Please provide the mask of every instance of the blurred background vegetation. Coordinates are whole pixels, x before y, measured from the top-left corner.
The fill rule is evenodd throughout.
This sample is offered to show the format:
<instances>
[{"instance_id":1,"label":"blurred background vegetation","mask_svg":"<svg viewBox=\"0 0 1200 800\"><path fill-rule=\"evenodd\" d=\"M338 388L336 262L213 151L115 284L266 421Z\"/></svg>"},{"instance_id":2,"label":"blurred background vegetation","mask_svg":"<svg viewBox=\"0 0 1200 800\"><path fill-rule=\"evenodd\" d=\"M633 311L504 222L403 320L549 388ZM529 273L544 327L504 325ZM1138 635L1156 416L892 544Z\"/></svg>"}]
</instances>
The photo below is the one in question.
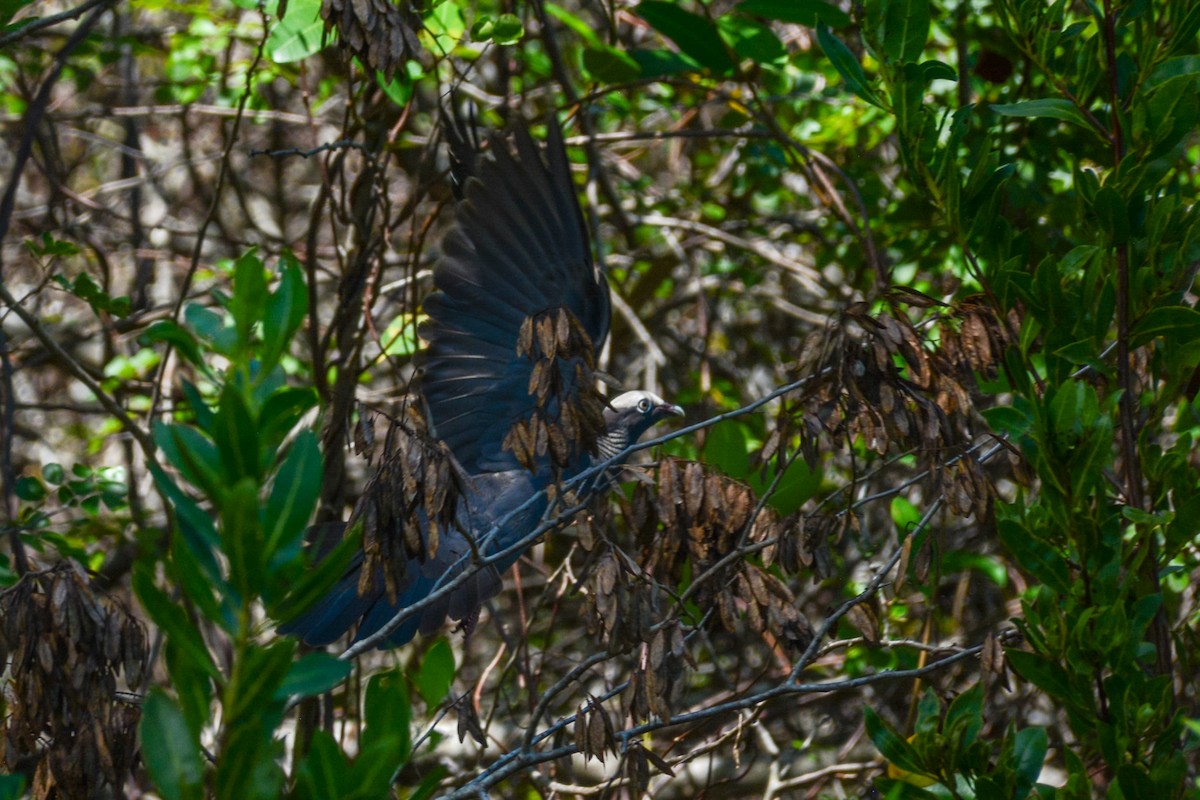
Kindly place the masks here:
<instances>
[{"instance_id":1,"label":"blurred background vegetation","mask_svg":"<svg viewBox=\"0 0 1200 800\"><path fill-rule=\"evenodd\" d=\"M1194 284L1200 253L1200 7L1188 0L929 0L678 2L286 0L28 2L0 1L0 459L5 527L0 548L0 798L165 797L980 797L1197 797L1200 675L1200 321ZM453 207L436 125L443 106L473 119L483 135L518 120L564 126L582 201L617 302L604 368L626 385L655 388L703 424L640 454L623 490L529 552L476 629L346 658L303 652L274 625L330 585L357 542L316 563L300 547L309 524L346 519L379 457L370 432L406 412L423 298Z\"/></svg>"}]
</instances>

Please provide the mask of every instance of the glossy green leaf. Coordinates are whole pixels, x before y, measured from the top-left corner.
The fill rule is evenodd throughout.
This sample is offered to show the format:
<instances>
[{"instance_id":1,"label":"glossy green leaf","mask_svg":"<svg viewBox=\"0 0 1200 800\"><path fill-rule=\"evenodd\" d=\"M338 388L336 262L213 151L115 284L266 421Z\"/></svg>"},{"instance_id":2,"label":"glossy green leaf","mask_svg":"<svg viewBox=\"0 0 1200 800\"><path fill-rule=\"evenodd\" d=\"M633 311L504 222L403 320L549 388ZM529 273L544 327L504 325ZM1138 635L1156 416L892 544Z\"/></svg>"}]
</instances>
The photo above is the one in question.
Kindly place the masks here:
<instances>
[{"instance_id":1,"label":"glossy green leaf","mask_svg":"<svg viewBox=\"0 0 1200 800\"><path fill-rule=\"evenodd\" d=\"M304 278L299 265L288 253L281 259L280 282L267 301L263 321L263 346L259 357L265 371L273 368L304 320L308 309L308 296Z\"/></svg>"},{"instance_id":2,"label":"glossy green leaf","mask_svg":"<svg viewBox=\"0 0 1200 800\"><path fill-rule=\"evenodd\" d=\"M984 692L982 682L978 682L957 696L951 703L947 711L942 730L962 747L969 745L974 742L982 729L983 723L982 708Z\"/></svg>"},{"instance_id":3,"label":"glossy green leaf","mask_svg":"<svg viewBox=\"0 0 1200 800\"><path fill-rule=\"evenodd\" d=\"M350 662L338 659L327 653L318 651L307 654L292 664L284 680L275 694L275 699L286 700L293 695L304 696L311 696L323 693L332 689L348 677L354 665Z\"/></svg>"},{"instance_id":4,"label":"glossy green leaf","mask_svg":"<svg viewBox=\"0 0 1200 800\"><path fill-rule=\"evenodd\" d=\"M12 775L0 774L0 800L19 800L24 794L25 781L23 776L19 775Z\"/></svg>"},{"instance_id":5,"label":"glossy green leaf","mask_svg":"<svg viewBox=\"0 0 1200 800\"><path fill-rule=\"evenodd\" d=\"M1158 337L1177 343L1190 343L1200 340L1200 311L1186 306L1163 306L1150 311L1134 324L1131 339L1134 346L1139 347Z\"/></svg>"},{"instance_id":6,"label":"glossy green leaf","mask_svg":"<svg viewBox=\"0 0 1200 800\"><path fill-rule=\"evenodd\" d=\"M186 800L203 797L203 769L200 747L189 731L179 707L158 688L153 688L143 704L139 732L142 751L142 759L155 785L165 800Z\"/></svg>"},{"instance_id":7,"label":"glossy green leaf","mask_svg":"<svg viewBox=\"0 0 1200 800\"><path fill-rule=\"evenodd\" d=\"M284 702L280 688L289 671L296 645L291 641L284 639L265 647L250 646L240 651L241 661L224 693L223 746L216 763L215 790L216 797L237 797L249 800L272 800L279 796L284 778L279 762L283 746L274 736L275 729L282 722Z\"/></svg>"},{"instance_id":8,"label":"glossy green leaf","mask_svg":"<svg viewBox=\"0 0 1200 800\"><path fill-rule=\"evenodd\" d=\"M164 343L174 347L176 351L192 365L207 369L200 347L194 336L187 330L171 320L158 320L150 325L138 340L144 344Z\"/></svg>"},{"instance_id":9,"label":"glossy green leaf","mask_svg":"<svg viewBox=\"0 0 1200 800\"><path fill-rule=\"evenodd\" d=\"M566 9L562 6L547 1L544 5L547 14L568 27L589 47L594 48L604 47L605 45L590 24L581 17Z\"/></svg>"},{"instance_id":10,"label":"glossy green leaf","mask_svg":"<svg viewBox=\"0 0 1200 800\"><path fill-rule=\"evenodd\" d=\"M301 614L325 596L334 585L343 577L348 566L361 549L361 524L357 524L330 551L322 555L314 566L302 572L295 580L288 595L281 600L265 597L270 615L281 622L290 621Z\"/></svg>"},{"instance_id":11,"label":"glossy green leaf","mask_svg":"<svg viewBox=\"0 0 1200 800\"><path fill-rule=\"evenodd\" d=\"M219 580L220 570L213 552L219 541L211 516L205 511L174 482L158 464L150 464L149 469L157 486L171 504L175 512L181 532L193 556L214 581Z\"/></svg>"},{"instance_id":12,"label":"glossy green leaf","mask_svg":"<svg viewBox=\"0 0 1200 800\"><path fill-rule=\"evenodd\" d=\"M266 51L271 60L277 63L289 63L301 60L319 52L323 48L325 23L320 16L321 0L288 0L286 17L273 27L267 40Z\"/></svg>"},{"instance_id":13,"label":"glossy green leaf","mask_svg":"<svg viewBox=\"0 0 1200 800\"><path fill-rule=\"evenodd\" d=\"M929 35L931 16L929 0L889 0L885 17L883 39L885 54L890 61L899 63L918 62Z\"/></svg>"},{"instance_id":14,"label":"glossy green leaf","mask_svg":"<svg viewBox=\"0 0 1200 800\"><path fill-rule=\"evenodd\" d=\"M260 522L257 484L251 478L243 478L226 493L222 503L220 532L224 551L229 560L230 582L239 593L241 602L248 601L257 594L265 579L266 568L262 529Z\"/></svg>"},{"instance_id":15,"label":"glossy green leaf","mask_svg":"<svg viewBox=\"0 0 1200 800\"><path fill-rule=\"evenodd\" d=\"M787 51L782 42L769 27L758 22L733 16L726 16L718 19L718 27L723 37L737 55L760 65L780 65L787 59Z\"/></svg>"},{"instance_id":16,"label":"glossy green leaf","mask_svg":"<svg viewBox=\"0 0 1200 800\"><path fill-rule=\"evenodd\" d=\"M735 8L738 13L760 16L783 22L799 24L815 27L819 22L834 28L848 27L851 21L849 15L834 5L818 0L744 0Z\"/></svg>"},{"instance_id":17,"label":"glossy green leaf","mask_svg":"<svg viewBox=\"0 0 1200 800\"><path fill-rule=\"evenodd\" d=\"M1003 116L1030 118L1049 118L1067 122L1086 128L1091 129L1091 125L1075 105L1067 100L1055 98L1044 98L1024 101L1012 104L992 104L990 107L994 112Z\"/></svg>"},{"instance_id":18,"label":"glossy green leaf","mask_svg":"<svg viewBox=\"0 0 1200 800\"><path fill-rule=\"evenodd\" d=\"M641 73L641 67L635 59L622 51L603 45L584 48L582 52L582 63L588 74L595 81L611 84L624 83L637 79Z\"/></svg>"},{"instance_id":19,"label":"glossy green leaf","mask_svg":"<svg viewBox=\"0 0 1200 800\"><path fill-rule=\"evenodd\" d=\"M151 575L145 569L134 569L132 582L134 590L147 614L191 663L206 675L216 679L219 674L200 632L188 617L184 607L157 588Z\"/></svg>"},{"instance_id":20,"label":"glossy green leaf","mask_svg":"<svg viewBox=\"0 0 1200 800\"><path fill-rule=\"evenodd\" d=\"M1129 215L1124 199L1116 190L1106 186L1100 189L1095 198L1094 205L1102 230L1111 237L1112 244L1121 245L1128 243L1130 234Z\"/></svg>"},{"instance_id":21,"label":"glossy green leaf","mask_svg":"<svg viewBox=\"0 0 1200 800\"><path fill-rule=\"evenodd\" d=\"M1013 796L1017 800L1027 797L1032 791L1041 772L1048 747L1048 737L1045 729L1039 727L1023 728L1016 733L1013 751L1013 768L1017 781Z\"/></svg>"},{"instance_id":22,"label":"glossy green leaf","mask_svg":"<svg viewBox=\"0 0 1200 800\"><path fill-rule=\"evenodd\" d=\"M258 429L242 392L233 383L227 383L222 391L213 424L213 434L218 453L228 480L231 484L244 477L257 478L260 472L259 459L259 442Z\"/></svg>"},{"instance_id":23,"label":"glossy green leaf","mask_svg":"<svg viewBox=\"0 0 1200 800\"><path fill-rule=\"evenodd\" d=\"M411 712L407 685L402 674L398 670L374 675L367 685L365 706L366 726L362 735L363 750L374 749L391 754L391 769L408 757L411 745Z\"/></svg>"},{"instance_id":24,"label":"glossy green leaf","mask_svg":"<svg viewBox=\"0 0 1200 800\"><path fill-rule=\"evenodd\" d=\"M220 457L214 444L196 429L186 425L168 424L157 424L153 431L153 438L169 464L179 471L186 480L210 497L218 495L225 484Z\"/></svg>"},{"instance_id":25,"label":"glossy green leaf","mask_svg":"<svg viewBox=\"0 0 1200 800\"><path fill-rule=\"evenodd\" d=\"M265 555L271 565L277 565L292 560L298 554L305 530L320 497L323 463L316 436L311 431L303 431L295 439L277 473L264 511L262 523L265 530Z\"/></svg>"},{"instance_id":26,"label":"glossy green leaf","mask_svg":"<svg viewBox=\"0 0 1200 800\"><path fill-rule=\"evenodd\" d=\"M889 761L899 767L910 772L923 773L923 769L916 751L893 727L884 720L868 705L864 710L864 721L867 733L877 750Z\"/></svg>"},{"instance_id":27,"label":"glossy green leaf","mask_svg":"<svg viewBox=\"0 0 1200 800\"><path fill-rule=\"evenodd\" d=\"M817 38L822 50L850 89L856 96L877 107L884 108L883 104L872 89L864 72L856 57L843 42L834 35L827 26L822 23L817 26Z\"/></svg>"},{"instance_id":28,"label":"glossy green leaf","mask_svg":"<svg viewBox=\"0 0 1200 800\"><path fill-rule=\"evenodd\" d=\"M437 706L445 699L455 674L455 665L452 651L445 639L439 638L424 654L416 679L417 688L427 706L433 708Z\"/></svg>"},{"instance_id":29,"label":"glossy green leaf","mask_svg":"<svg viewBox=\"0 0 1200 800\"><path fill-rule=\"evenodd\" d=\"M1038 654L1010 648L1005 651L1010 665L1023 677L1054 698L1063 701L1073 700L1073 690L1067 673L1060 665Z\"/></svg>"},{"instance_id":30,"label":"glossy green leaf","mask_svg":"<svg viewBox=\"0 0 1200 800\"><path fill-rule=\"evenodd\" d=\"M354 797L352 788L347 785L352 772L346 758L338 744L328 732L323 730L316 730L311 739L304 759L295 770L295 793L297 800L324 800L328 798L345 798Z\"/></svg>"},{"instance_id":31,"label":"glossy green leaf","mask_svg":"<svg viewBox=\"0 0 1200 800\"><path fill-rule=\"evenodd\" d=\"M503 13L496 17L491 36L492 41L501 45L511 45L519 41L525 35L524 27L519 17L510 13Z\"/></svg>"},{"instance_id":32,"label":"glossy green leaf","mask_svg":"<svg viewBox=\"0 0 1200 800\"><path fill-rule=\"evenodd\" d=\"M232 315L239 345L248 350L252 343L252 327L263 318L267 299L266 277L263 263L258 257L255 250L251 249L236 260L234 264L233 285L233 295L229 304L229 310Z\"/></svg>"},{"instance_id":33,"label":"glossy green leaf","mask_svg":"<svg viewBox=\"0 0 1200 800\"><path fill-rule=\"evenodd\" d=\"M732 73L735 66L715 26L710 20L682 8L674 3L663 0L644 0L636 8L636 13L649 23L652 27L677 45L681 51L699 64L720 75Z\"/></svg>"},{"instance_id":34,"label":"glossy green leaf","mask_svg":"<svg viewBox=\"0 0 1200 800\"><path fill-rule=\"evenodd\" d=\"M46 488L40 479L30 476L23 476L16 480L14 488L15 493L18 498L27 502L39 502L45 499L47 495Z\"/></svg>"}]
</instances>

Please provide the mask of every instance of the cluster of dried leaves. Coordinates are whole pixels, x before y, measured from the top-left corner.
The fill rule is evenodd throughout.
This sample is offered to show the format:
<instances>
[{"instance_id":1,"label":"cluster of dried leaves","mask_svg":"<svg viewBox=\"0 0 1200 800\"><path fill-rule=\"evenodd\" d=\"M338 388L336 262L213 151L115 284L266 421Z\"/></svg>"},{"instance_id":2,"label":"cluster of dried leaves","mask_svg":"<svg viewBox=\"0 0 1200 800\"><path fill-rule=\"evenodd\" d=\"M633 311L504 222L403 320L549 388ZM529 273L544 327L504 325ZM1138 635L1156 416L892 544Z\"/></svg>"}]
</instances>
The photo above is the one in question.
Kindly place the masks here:
<instances>
[{"instance_id":1,"label":"cluster of dried leaves","mask_svg":"<svg viewBox=\"0 0 1200 800\"><path fill-rule=\"evenodd\" d=\"M995 492L969 448L977 422L968 389L977 374L992 378L1002 366L1002 354L1011 341L1013 320L1000 320L987 302L971 297L952 308L918 293L908 292L902 297L912 306L938 305L946 309L937 319L937 344L933 347L895 303L890 314L871 315L865 302L850 307L837 327L823 334L822 346L809 349L816 357L809 365L814 377L795 407L785 414L792 418L771 437L764 448L764 458L771 458L799 424L806 459L815 464L817 439L827 435L835 445L847 446L860 437L866 447L883 456L893 449L916 454L929 476L932 491L942 493L952 511L961 516L986 517Z\"/></svg>"},{"instance_id":2,"label":"cluster of dried leaves","mask_svg":"<svg viewBox=\"0 0 1200 800\"><path fill-rule=\"evenodd\" d=\"M4 694L10 711L0 724L0 767L4 772L32 774L31 793L32 798L112 798L124 796L123 786L134 764L139 707L117 699L120 672L127 688L140 686L147 666L147 635L143 624L121 606L92 592L86 577L72 561L54 569L27 576L0 596L0 664L11 656L11 666Z\"/></svg>"},{"instance_id":3,"label":"cluster of dried leaves","mask_svg":"<svg viewBox=\"0 0 1200 800\"><path fill-rule=\"evenodd\" d=\"M421 27L420 19L409 2L394 4L383 0L323 0L320 14L325 22L325 36L335 27L338 31L337 41L369 68L381 72L389 81L400 66L421 52L415 31Z\"/></svg>"},{"instance_id":4,"label":"cluster of dried leaves","mask_svg":"<svg viewBox=\"0 0 1200 800\"><path fill-rule=\"evenodd\" d=\"M631 502L629 524L643 543L642 562L646 570L672 585L679 585L687 561L692 565L692 596L699 607L715 609L725 629L734 632L747 623L751 629L786 647L793 655L803 651L812 639L811 625L798 611L795 597L781 580L747 561L748 548L764 550L764 562L769 566L782 554L790 563L780 565L794 573L814 562L814 550L824 545L823 539L794 540L796 520L782 518L774 509L759 503L748 486L708 469L704 464L667 458L660 463L654 486L640 484ZM651 532L657 524L662 528L656 535Z\"/></svg>"},{"instance_id":5,"label":"cluster of dried leaves","mask_svg":"<svg viewBox=\"0 0 1200 800\"><path fill-rule=\"evenodd\" d=\"M360 592L373 591L375 577L382 573L389 598L394 602L409 560L428 561L436 555L441 532L453 525L462 488L451 456L445 444L430 438L424 420L413 410L402 420L392 420L383 441L376 471L365 487L351 524L362 521L365 568L361 571ZM369 447L368 460L373 460L375 447L368 436L359 436L362 447Z\"/></svg>"},{"instance_id":6,"label":"cluster of dried leaves","mask_svg":"<svg viewBox=\"0 0 1200 800\"><path fill-rule=\"evenodd\" d=\"M558 307L526 319L519 332L517 354L534 362L527 391L536 399L536 410L530 419L515 422L502 443L526 469L534 469L538 460L549 456L553 465L559 470L575 463L583 453L595 454L598 438L605 432L604 399L596 390L594 346L586 330L570 310Z\"/></svg>"},{"instance_id":7,"label":"cluster of dried leaves","mask_svg":"<svg viewBox=\"0 0 1200 800\"><path fill-rule=\"evenodd\" d=\"M807 534L796 518L782 519L776 511L759 504L748 486L707 469L702 463L666 458L659 465L653 478L640 483L625 510L628 526L642 544L641 568L609 551L597 559L589 581L588 604L589 629L615 653L641 648L641 655L623 699L630 718L643 721L653 716L669 722L683 693L687 666L694 668L680 621L663 607L661 585L680 586L689 567L692 578L685 592L695 605L712 613L701 624L715 621L732 634L749 628L773 648L780 647L795 658L812 642L813 629L799 609L796 597L779 578L748 560L747 554L762 551L766 565L787 559L795 570L818 561L811 548L820 549L827 529L815 524ZM600 755L591 738L585 753ZM594 547L594 536L580 540Z\"/></svg>"}]
</instances>

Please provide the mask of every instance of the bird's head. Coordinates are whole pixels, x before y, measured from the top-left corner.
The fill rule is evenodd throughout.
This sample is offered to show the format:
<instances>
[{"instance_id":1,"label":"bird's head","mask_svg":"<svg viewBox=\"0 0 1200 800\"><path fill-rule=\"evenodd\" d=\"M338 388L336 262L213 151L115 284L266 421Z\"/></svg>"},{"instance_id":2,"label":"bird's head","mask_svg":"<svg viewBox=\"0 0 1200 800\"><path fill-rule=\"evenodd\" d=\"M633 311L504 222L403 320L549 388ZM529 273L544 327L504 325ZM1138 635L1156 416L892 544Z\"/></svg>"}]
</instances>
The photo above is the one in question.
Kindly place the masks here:
<instances>
[{"instance_id":1,"label":"bird's head","mask_svg":"<svg viewBox=\"0 0 1200 800\"><path fill-rule=\"evenodd\" d=\"M681 407L667 402L653 393L641 390L625 392L611 400L604 412L607 431L623 430L627 432L626 443L632 444L651 427L669 416L682 416L684 412Z\"/></svg>"}]
</instances>

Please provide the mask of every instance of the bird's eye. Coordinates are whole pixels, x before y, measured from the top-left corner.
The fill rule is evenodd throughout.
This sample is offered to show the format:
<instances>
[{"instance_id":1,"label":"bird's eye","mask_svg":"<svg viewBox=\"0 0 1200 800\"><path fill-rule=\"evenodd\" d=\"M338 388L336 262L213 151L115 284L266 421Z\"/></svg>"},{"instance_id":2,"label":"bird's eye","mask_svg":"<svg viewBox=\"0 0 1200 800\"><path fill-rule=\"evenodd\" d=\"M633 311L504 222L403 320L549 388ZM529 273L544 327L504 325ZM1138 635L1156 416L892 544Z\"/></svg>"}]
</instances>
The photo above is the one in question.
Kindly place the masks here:
<instances>
[{"instance_id":1,"label":"bird's eye","mask_svg":"<svg viewBox=\"0 0 1200 800\"><path fill-rule=\"evenodd\" d=\"M649 412L651 408L651 401L647 398L643 398L638 402L637 407L638 411L644 414Z\"/></svg>"}]
</instances>

